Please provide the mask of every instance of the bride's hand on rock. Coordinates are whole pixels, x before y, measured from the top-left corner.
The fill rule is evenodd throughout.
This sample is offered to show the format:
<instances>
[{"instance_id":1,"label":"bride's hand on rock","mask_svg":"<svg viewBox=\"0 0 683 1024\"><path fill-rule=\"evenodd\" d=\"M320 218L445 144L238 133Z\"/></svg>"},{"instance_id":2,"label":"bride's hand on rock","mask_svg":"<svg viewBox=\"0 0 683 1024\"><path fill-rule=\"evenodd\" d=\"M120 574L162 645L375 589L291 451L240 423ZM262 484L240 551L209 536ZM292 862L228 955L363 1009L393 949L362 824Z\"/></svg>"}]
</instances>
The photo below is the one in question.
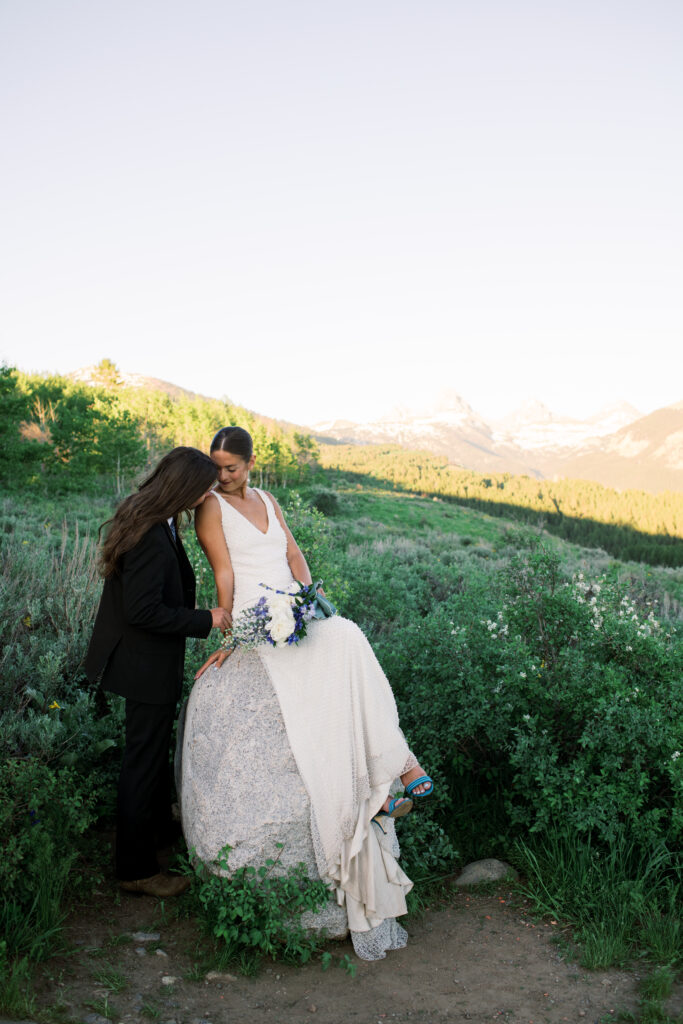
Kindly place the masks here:
<instances>
[{"instance_id":1,"label":"bride's hand on rock","mask_svg":"<svg viewBox=\"0 0 683 1024\"><path fill-rule=\"evenodd\" d=\"M217 628L223 631L229 628L231 621L231 614L225 609L220 607L211 609L212 621L212 628Z\"/></svg>"},{"instance_id":2,"label":"bride's hand on rock","mask_svg":"<svg viewBox=\"0 0 683 1024\"><path fill-rule=\"evenodd\" d=\"M221 648L211 654L207 660L195 674L194 680L197 681L206 670L212 666L216 669L220 668L224 662L230 655L232 653L232 649Z\"/></svg>"}]
</instances>

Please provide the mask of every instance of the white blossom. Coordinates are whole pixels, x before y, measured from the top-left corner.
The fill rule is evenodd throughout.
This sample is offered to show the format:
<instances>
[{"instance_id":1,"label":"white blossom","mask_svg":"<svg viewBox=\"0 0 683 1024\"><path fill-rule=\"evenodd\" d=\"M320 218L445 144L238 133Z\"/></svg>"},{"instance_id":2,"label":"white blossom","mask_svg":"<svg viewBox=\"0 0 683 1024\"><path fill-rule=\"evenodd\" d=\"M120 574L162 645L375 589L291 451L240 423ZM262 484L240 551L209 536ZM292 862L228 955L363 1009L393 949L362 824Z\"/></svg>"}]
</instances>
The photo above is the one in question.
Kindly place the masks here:
<instances>
[{"instance_id":1,"label":"white blossom","mask_svg":"<svg viewBox=\"0 0 683 1024\"><path fill-rule=\"evenodd\" d=\"M292 599L290 595L276 594L268 602L269 620L269 632L276 645L282 645L295 630L295 621L292 609Z\"/></svg>"}]
</instances>

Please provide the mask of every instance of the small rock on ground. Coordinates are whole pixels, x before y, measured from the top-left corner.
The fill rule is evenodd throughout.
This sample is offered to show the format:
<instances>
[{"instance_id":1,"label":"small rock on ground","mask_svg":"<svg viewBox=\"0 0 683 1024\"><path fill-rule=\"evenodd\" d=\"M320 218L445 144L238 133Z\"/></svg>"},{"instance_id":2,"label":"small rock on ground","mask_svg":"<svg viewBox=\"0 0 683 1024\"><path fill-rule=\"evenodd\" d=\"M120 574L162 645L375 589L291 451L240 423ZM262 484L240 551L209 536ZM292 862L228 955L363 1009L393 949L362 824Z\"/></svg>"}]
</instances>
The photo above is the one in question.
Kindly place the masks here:
<instances>
[{"instance_id":1,"label":"small rock on ground","mask_svg":"<svg viewBox=\"0 0 683 1024\"><path fill-rule=\"evenodd\" d=\"M161 937L160 933L151 933L139 931L132 933L131 937L134 941L139 943L159 941Z\"/></svg>"},{"instance_id":2,"label":"small rock on ground","mask_svg":"<svg viewBox=\"0 0 683 1024\"><path fill-rule=\"evenodd\" d=\"M455 880L455 884L459 886L475 885L484 882L498 881L504 879L517 879L517 873L512 866L505 862L492 858L472 862L467 865Z\"/></svg>"},{"instance_id":3,"label":"small rock on ground","mask_svg":"<svg viewBox=\"0 0 683 1024\"><path fill-rule=\"evenodd\" d=\"M236 981L238 979L233 975L227 972L211 971L206 974L205 978L206 982L221 983L228 983Z\"/></svg>"}]
</instances>

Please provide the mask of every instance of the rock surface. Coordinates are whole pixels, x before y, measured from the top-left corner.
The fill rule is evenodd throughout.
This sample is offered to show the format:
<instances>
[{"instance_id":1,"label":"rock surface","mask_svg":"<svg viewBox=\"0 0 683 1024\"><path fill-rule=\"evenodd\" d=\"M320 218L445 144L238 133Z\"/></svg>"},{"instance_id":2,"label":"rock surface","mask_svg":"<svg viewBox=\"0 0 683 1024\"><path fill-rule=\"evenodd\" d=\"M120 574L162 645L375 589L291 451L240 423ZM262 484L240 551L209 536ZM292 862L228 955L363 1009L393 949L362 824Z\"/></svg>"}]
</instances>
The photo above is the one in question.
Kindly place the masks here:
<instances>
[{"instance_id":1,"label":"rock surface","mask_svg":"<svg viewBox=\"0 0 683 1024\"><path fill-rule=\"evenodd\" d=\"M176 773L183 829L189 851L194 848L199 859L216 871L213 861L224 846L230 844L229 867L232 871L247 864L258 868L273 858L284 868L303 862L310 877L319 878L311 837L309 801L289 744L277 697L257 651L237 650L218 671L210 669L195 684L178 729L178 749ZM348 931L346 912L332 900L316 914L306 913L302 919L303 926L318 931L325 929L330 938L344 938Z\"/></svg>"},{"instance_id":2,"label":"rock surface","mask_svg":"<svg viewBox=\"0 0 683 1024\"><path fill-rule=\"evenodd\" d=\"M237 980L236 976L230 973L212 970L207 973L204 980L208 983L231 983Z\"/></svg>"},{"instance_id":3,"label":"rock surface","mask_svg":"<svg viewBox=\"0 0 683 1024\"><path fill-rule=\"evenodd\" d=\"M455 880L455 884L459 886L467 886L474 885L484 882L491 882L506 879L517 879L517 873L512 866L505 862L492 858L472 862L467 865Z\"/></svg>"}]
</instances>

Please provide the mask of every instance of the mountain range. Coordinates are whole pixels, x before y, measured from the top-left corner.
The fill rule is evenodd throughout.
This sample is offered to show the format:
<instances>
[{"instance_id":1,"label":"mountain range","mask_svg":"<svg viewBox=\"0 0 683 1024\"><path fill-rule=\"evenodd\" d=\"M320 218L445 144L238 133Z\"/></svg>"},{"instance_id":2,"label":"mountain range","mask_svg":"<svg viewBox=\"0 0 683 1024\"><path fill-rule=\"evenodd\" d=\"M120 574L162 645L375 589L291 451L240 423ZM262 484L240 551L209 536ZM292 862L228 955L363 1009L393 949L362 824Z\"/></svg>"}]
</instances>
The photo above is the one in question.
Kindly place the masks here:
<instances>
[{"instance_id":1,"label":"mountain range","mask_svg":"<svg viewBox=\"0 0 683 1024\"><path fill-rule=\"evenodd\" d=\"M664 490L683 491L683 402L664 407L644 416L628 402L617 402L584 419L558 416L539 400L526 401L514 412L500 419L486 421L454 390L446 390L430 406L419 409L397 408L376 420L360 423L344 419L309 425L296 425L261 413L257 415L266 422L312 433L320 443L390 444L445 455L452 464L483 473L521 473L541 479L564 477L593 480L616 489L636 488L656 493ZM167 392L173 398L206 398L166 381L116 370L119 385ZM68 374L73 379L91 384L103 383L95 365Z\"/></svg>"},{"instance_id":2,"label":"mountain range","mask_svg":"<svg viewBox=\"0 0 683 1024\"><path fill-rule=\"evenodd\" d=\"M456 391L444 392L430 408L412 410L401 408L370 422L335 421L315 424L311 429L320 442L394 444L413 449L424 449L447 456L451 463L483 473L523 473L543 480L564 477L590 479L618 489L635 488L654 492L683 489L683 402L665 407L644 416L627 402L618 402L585 419L558 416L540 401L525 402L517 411L501 419L487 422Z\"/></svg>"}]
</instances>

